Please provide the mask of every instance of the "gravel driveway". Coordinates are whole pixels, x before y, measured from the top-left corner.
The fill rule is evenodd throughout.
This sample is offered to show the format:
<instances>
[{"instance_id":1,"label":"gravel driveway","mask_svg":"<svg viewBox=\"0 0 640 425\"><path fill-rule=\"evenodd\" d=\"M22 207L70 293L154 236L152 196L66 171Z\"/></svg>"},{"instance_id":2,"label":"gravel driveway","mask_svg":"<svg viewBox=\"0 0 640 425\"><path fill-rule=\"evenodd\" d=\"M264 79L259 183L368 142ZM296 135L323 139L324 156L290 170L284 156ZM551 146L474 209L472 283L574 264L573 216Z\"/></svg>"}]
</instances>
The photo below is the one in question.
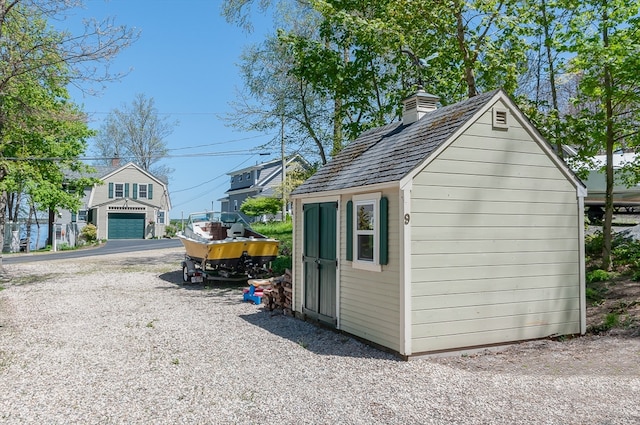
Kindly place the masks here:
<instances>
[{"instance_id":1,"label":"gravel driveway","mask_svg":"<svg viewBox=\"0 0 640 425\"><path fill-rule=\"evenodd\" d=\"M403 361L344 336L286 316L269 314L258 306L242 302L240 286L205 287L180 285L182 249L170 249L99 257L76 264L69 260L5 267L5 289L0 292L0 423L11 424L358 424L640 424L640 339L586 337L562 342L539 340L480 355Z\"/></svg>"}]
</instances>

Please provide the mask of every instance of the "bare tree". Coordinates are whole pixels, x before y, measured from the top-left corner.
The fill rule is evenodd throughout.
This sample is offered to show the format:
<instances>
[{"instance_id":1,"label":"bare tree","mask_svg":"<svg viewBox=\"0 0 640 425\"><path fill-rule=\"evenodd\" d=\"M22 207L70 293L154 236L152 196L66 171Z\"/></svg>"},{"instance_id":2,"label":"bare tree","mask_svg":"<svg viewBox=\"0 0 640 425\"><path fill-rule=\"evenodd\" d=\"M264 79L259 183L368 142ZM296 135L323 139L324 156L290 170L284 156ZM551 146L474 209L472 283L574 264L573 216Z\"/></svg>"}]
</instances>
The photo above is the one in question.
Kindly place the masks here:
<instances>
[{"instance_id":1,"label":"bare tree","mask_svg":"<svg viewBox=\"0 0 640 425\"><path fill-rule=\"evenodd\" d=\"M124 105L111 111L99 131L95 141L95 151L107 162L114 154L125 160L134 162L146 171L150 172L167 182L172 170L168 167L157 163L168 153L165 138L173 133L173 128L179 123L170 121L165 117L159 117L153 98L148 98L143 94L137 94L130 105Z\"/></svg>"}]
</instances>

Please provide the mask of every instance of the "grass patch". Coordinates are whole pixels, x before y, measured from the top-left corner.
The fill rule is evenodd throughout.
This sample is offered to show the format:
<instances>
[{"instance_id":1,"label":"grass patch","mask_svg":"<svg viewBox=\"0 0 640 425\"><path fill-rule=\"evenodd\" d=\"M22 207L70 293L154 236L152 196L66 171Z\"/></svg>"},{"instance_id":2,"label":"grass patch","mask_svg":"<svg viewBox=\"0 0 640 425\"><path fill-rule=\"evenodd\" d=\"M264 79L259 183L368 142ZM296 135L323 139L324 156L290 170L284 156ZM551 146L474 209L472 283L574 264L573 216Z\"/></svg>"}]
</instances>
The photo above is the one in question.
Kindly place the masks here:
<instances>
[{"instance_id":1,"label":"grass patch","mask_svg":"<svg viewBox=\"0 0 640 425\"><path fill-rule=\"evenodd\" d=\"M259 233L271 238L278 239L280 242L280 255L290 255L291 253L293 236L293 224L290 220L285 222L252 223L252 228Z\"/></svg>"},{"instance_id":2,"label":"grass patch","mask_svg":"<svg viewBox=\"0 0 640 425\"><path fill-rule=\"evenodd\" d=\"M274 274L277 275L282 275L286 269L291 269L292 265L292 260L291 256L292 252L293 228L293 224L290 220L285 222L280 222L258 223L252 224L252 228L256 231L268 237L280 240L279 252L279 256L273 261L271 266Z\"/></svg>"},{"instance_id":3,"label":"grass patch","mask_svg":"<svg viewBox=\"0 0 640 425\"><path fill-rule=\"evenodd\" d=\"M55 279L63 275L62 273L49 273L51 274L33 275L27 275L16 277L11 280L12 285L18 286L31 284L38 283Z\"/></svg>"}]
</instances>

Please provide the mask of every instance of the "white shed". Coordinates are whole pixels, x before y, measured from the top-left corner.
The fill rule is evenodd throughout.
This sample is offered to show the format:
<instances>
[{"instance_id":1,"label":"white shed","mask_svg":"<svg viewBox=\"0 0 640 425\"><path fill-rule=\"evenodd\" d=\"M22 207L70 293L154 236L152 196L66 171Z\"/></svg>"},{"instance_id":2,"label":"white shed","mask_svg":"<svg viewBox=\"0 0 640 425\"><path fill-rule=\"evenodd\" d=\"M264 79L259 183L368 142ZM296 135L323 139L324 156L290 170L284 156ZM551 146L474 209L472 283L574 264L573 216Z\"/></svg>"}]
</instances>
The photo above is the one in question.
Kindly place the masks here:
<instances>
[{"instance_id":1,"label":"white shed","mask_svg":"<svg viewBox=\"0 0 640 425\"><path fill-rule=\"evenodd\" d=\"M405 357L448 350L456 350L561 335L585 333L586 327L583 212L585 188L503 90L485 93L453 105L437 108L438 97L421 92L405 100L404 120L365 132L294 192L294 275L293 308L297 315L322 322Z\"/></svg>"}]
</instances>

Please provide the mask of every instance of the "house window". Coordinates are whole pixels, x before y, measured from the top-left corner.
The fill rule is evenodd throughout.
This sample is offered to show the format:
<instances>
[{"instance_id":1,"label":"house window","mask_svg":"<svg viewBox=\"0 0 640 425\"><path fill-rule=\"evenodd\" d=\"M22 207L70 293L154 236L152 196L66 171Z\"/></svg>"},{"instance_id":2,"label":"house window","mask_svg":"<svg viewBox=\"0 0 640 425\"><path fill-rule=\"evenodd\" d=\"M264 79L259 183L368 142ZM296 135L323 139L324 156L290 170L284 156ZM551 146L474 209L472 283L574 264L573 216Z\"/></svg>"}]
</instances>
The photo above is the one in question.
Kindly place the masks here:
<instances>
[{"instance_id":1,"label":"house window","mask_svg":"<svg viewBox=\"0 0 640 425\"><path fill-rule=\"evenodd\" d=\"M123 198L124 196L124 184L122 183L116 183L114 184L115 194L115 198Z\"/></svg>"},{"instance_id":2,"label":"house window","mask_svg":"<svg viewBox=\"0 0 640 425\"><path fill-rule=\"evenodd\" d=\"M381 240L380 235L386 231L386 226L382 228L383 224L380 215L381 210L380 207L381 193L373 193L364 195L357 195L353 197L347 218L351 223L349 227L353 229L351 241L352 247L352 266L355 268L373 271L381 271L381 264L386 263L386 252L384 256L385 261L381 261ZM386 236L385 234L384 247L386 250Z\"/></svg>"},{"instance_id":3,"label":"house window","mask_svg":"<svg viewBox=\"0 0 640 425\"><path fill-rule=\"evenodd\" d=\"M138 197L141 198L147 198L147 185L143 184L139 184L141 185L138 185Z\"/></svg>"},{"instance_id":4,"label":"house window","mask_svg":"<svg viewBox=\"0 0 640 425\"><path fill-rule=\"evenodd\" d=\"M79 210L77 216L77 220L81 222L86 222L87 220L87 210Z\"/></svg>"},{"instance_id":5,"label":"house window","mask_svg":"<svg viewBox=\"0 0 640 425\"><path fill-rule=\"evenodd\" d=\"M157 216L157 223L160 224L165 224L165 211L158 211Z\"/></svg>"},{"instance_id":6,"label":"house window","mask_svg":"<svg viewBox=\"0 0 640 425\"><path fill-rule=\"evenodd\" d=\"M236 200L234 200L234 211L237 211L238 209L238 201Z\"/></svg>"}]
</instances>

